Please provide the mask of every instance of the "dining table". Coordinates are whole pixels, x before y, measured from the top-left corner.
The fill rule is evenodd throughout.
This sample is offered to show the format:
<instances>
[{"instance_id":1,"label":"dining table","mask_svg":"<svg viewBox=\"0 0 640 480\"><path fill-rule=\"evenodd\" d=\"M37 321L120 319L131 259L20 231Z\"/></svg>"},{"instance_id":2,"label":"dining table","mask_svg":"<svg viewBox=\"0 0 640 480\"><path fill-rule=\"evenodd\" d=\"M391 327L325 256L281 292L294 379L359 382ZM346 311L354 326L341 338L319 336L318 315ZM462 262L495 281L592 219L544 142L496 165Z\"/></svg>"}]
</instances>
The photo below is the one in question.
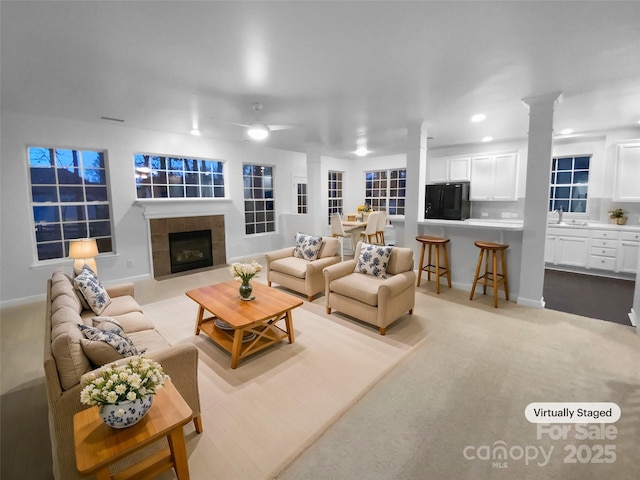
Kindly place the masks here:
<instances>
[{"instance_id":1,"label":"dining table","mask_svg":"<svg viewBox=\"0 0 640 480\"><path fill-rule=\"evenodd\" d=\"M345 232L351 234L354 247L360 239L361 233L365 231L368 222L359 220L352 221L346 220L348 221L342 221L342 225Z\"/></svg>"}]
</instances>

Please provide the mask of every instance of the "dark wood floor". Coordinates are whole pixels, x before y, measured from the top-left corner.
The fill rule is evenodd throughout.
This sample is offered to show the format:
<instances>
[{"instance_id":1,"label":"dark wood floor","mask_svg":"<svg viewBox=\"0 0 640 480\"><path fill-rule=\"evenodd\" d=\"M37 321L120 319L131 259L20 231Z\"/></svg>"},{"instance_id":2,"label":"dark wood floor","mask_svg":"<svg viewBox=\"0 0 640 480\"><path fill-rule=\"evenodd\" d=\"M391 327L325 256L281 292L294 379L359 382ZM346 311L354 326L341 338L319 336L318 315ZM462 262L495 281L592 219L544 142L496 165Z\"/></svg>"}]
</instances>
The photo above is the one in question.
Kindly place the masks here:
<instances>
[{"instance_id":1,"label":"dark wood floor","mask_svg":"<svg viewBox=\"0 0 640 480\"><path fill-rule=\"evenodd\" d=\"M631 325L628 315L632 307L635 283L634 281L557 271L546 269L543 293L546 308L581 315L626 325Z\"/></svg>"}]
</instances>

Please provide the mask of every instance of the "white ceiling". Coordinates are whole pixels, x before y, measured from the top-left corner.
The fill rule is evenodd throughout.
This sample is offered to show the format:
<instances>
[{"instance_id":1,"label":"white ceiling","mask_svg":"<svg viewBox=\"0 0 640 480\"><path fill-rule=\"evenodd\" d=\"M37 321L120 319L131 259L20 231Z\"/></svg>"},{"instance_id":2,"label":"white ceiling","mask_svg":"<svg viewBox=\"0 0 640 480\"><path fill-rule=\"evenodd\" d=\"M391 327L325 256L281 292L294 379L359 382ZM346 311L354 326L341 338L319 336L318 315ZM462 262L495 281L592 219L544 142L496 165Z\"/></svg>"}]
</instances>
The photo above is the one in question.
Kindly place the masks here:
<instances>
[{"instance_id":1,"label":"white ceiling","mask_svg":"<svg viewBox=\"0 0 640 480\"><path fill-rule=\"evenodd\" d=\"M383 1L371 2L303 1L295 2L156 2L4 2L0 3L1 29L1 110L101 121L101 116L125 119L125 126L185 134L197 125L205 136L246 142L245 130L226 122L250 123L255 119L251 104L259 101L265 106L258 119L265 123L297 123L305 127L272 133L265 145L304 152L311 142L321 142L323 153L337 157L352 156L358 139L364 139L374 155L405 151L407 124L427 121L431 147L475 143L488 134L497 140L527 137L528 111L520 99L563 91L563 101L555 112L555 132L569 127L580 133L635 126L640 119L640 2L487 2ZM487 114L486 122L471 124L468 118L479 112Z\"/></svg>"}]
</instances>

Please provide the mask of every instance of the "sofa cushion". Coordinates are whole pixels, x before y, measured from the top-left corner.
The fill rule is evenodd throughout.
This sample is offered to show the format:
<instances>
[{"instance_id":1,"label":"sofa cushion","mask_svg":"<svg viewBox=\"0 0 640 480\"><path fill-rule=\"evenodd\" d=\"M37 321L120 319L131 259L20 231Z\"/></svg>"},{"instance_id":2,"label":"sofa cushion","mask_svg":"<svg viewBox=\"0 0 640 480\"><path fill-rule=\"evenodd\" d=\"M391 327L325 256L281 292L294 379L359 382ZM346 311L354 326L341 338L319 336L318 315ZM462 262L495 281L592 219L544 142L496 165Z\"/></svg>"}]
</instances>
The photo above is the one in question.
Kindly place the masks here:
<instances>
[{"instance_id":1,"label":"sofa cushion","mask_svg":"<svg viewBox=\"0 0 640 480\"><path fill-rule=\"evenodd\" d=\"M378 306L378 293L380 286L384 279L370 275L358 273L352 273L331 281L330 288L331 292L339 294L359 301L374 307Z\"/></svg>"},{"instance_id":2,"label":"sofa cushion","mask_svg":"<svg viewBox=\"0 0 640 480\"><path fill-rule=\"evenodd\" d=\"M154 353L167 349L170 345L162 335L155 329L151 329L133 333L128 336L135 344L139 351L144 351L146 356L152 358Z\"/></svg>"},{"instance_id":3,"label":"sofa cushion","mask_svg":"<svg viewBox=\"0 0 640 480\"><path fill-rule=\"evenodd\" d=\"M92 317L92 326L101 330L106 331L113 331L116 333L124 332L123 326L115 319L111 317L103 316L97 317Z\"/></svg>"},{"instance_id":4,"label":"sofa cushion","mask_svg":"<svg viewBox=\"0 0 640 480\"><path fill-rule=\"evenodd\" d=\"M323 237L322 242L318 256L318 258L332 257L337 255L339 247L339 242L337 238L327 237Z\"/></svg>"},{"instance_id":5,"label":"sofa cushion","mask_svg":"<svg viewBox=\"0 0 640 480\"><path fill-rule=\"evenodd\" d=\"M271 262L270 266L270 270L279 272L291 276L304 279L306 276L306 269L309 262L303 259L295 257L287 257Z\"/></svg>"},{"instance_id":6,"label":"sofa cushion","mask_svg":"<svg viewBox=\"0 0 640 480\"><path fill-rule=\"evenodd\" d=\"M102 311L101 316L107 316L116 318L118 321L120 316L133 312L142 312L142 309L133 297L126 295L128 296L112 297L108 306ZM97 315L92 310L86 310L81 313L82 317L92 318ZM127 330L126 325L125 328L125 333ZM91 325L91 322L87 323Z\"/></svg>"},{"instance_id":7,"label":"sofa cushion","mask_svg":"<svg viewBox=\"0 0 640 480\"><path fill-rule=\"evenodd\" d=\"M138 350L132 340L127 337L121 329L107 331L94 327L90 327L82 324L78 326L85 338L94 342L101 342L108 345L123 357L126 357L138 354ZM82 343L84 348L84 342L80 342ZM90 355L87 356L91 359Z\"/></svg>"},{"instance_id":8,"label":"sofa cushion","mask_svg":"<svg viewBox=\"0 0 640 480\"><path fill-rule=\"evenodd\" d=\"M401 247L393 247L389 260L387 268L387 274L393 275L413 270L413 251L411 248Z\"/></svg>"},{"instance_id":9,"label":"sofa cushion","mask_svg":"<svg viewBox=\"0 0 640 480\"><path fill-rule=\"evenodd\" d=\"M141 312L137 311L135 311L112 317L119 323L126 334L128 334L140 331L154 329L155 327L151 320Z\"/></svg>"},{"instance_id":10,"label":"sofa cushion","mask_svg":"<svg viewBox=\"0 0 640 480\"><path fill-rule=\"evenodd\" d=\"M102 314L111 301L110 297L102 284L93 271L85 264L82 271L74 280L74 284L82 294L93 311L98 315Z\"/></svg>"},{"instance_id":11,"label":"sofa cushion","mask_svg":"<svg viewBox=\"0 0 640 480\"><path fill-rule=\"evenodd\" d=\"M78 326L82 320L75 310L67 306L64 306L52 313L51 320L52 329L51 336L51 347L52 353L55 359L60 381L61 387L65 390L77 385L82 375L92 368L82 349L81 340L83 336Z\"/></svg>"},{"instance_id":12,"label":"sofa cushion","mask_svg":"<svg viewBox=\"0 0 640 480\"><path fill-rule=\"evenodd\" d=\"M362 243L360 250L358 259L354 271L381 278L386 278L387 267L393 247L388 246L375 245L366 243Z\"/></svg>"},{"instance_id":13,"label":"sofa cushion","mask_svg":"<svg viewBox=\"0 0 640 480\"><path fill-rule=\"evenodd\" d=\"M322 238L320 237L309 235L302 233L296 233L296 243L294 253L294 257L301 258L310 261L317 260L322 242Z\"/></svg>"}]
</instances>

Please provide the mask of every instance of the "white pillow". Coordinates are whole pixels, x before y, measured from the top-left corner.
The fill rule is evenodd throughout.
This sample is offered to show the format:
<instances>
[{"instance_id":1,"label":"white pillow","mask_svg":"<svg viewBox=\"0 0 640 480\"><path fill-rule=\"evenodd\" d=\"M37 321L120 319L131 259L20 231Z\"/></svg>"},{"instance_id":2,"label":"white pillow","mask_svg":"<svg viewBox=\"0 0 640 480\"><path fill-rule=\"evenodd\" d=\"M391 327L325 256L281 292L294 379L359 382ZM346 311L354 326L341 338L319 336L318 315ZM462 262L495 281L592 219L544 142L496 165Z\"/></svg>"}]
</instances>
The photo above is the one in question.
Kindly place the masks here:
<instances>
[{"instance_id":1,"label":"white pillow","mask_svg":"<svg viewBox=\"0 0 640 480\"><path fill-rule=\"evenodd\" d=\"M390 255L393 247L389 246L385 246L362 243L358 260L354 271L357 272L370 275L381 278L387 278L386 273Z\"/></svg>"},{"instance_id":2,"label":"white pillow","mask_svg":"<svg viewBox=\"0 0 640 480\"><path fill-rule=\"evenodd\" d=\"M316 260L318 256L322 242L322 237L314 236L301 233L296 233L296 244L294 254L294 256L300 258L311 261Z\"/></svg>"},{"instance_id":3,"label":"white pillow","mask_svg":"<svg viewBox=\"0 0 640 480\"><path fill-rule=\"evenodd\" d=\"M90 267L85 264L81 273L74 278L74 286L79 290L86 300L91 309L99 316L109 304L111 300L108 294L100 281Z\"/></svg>"}]
</instances>

